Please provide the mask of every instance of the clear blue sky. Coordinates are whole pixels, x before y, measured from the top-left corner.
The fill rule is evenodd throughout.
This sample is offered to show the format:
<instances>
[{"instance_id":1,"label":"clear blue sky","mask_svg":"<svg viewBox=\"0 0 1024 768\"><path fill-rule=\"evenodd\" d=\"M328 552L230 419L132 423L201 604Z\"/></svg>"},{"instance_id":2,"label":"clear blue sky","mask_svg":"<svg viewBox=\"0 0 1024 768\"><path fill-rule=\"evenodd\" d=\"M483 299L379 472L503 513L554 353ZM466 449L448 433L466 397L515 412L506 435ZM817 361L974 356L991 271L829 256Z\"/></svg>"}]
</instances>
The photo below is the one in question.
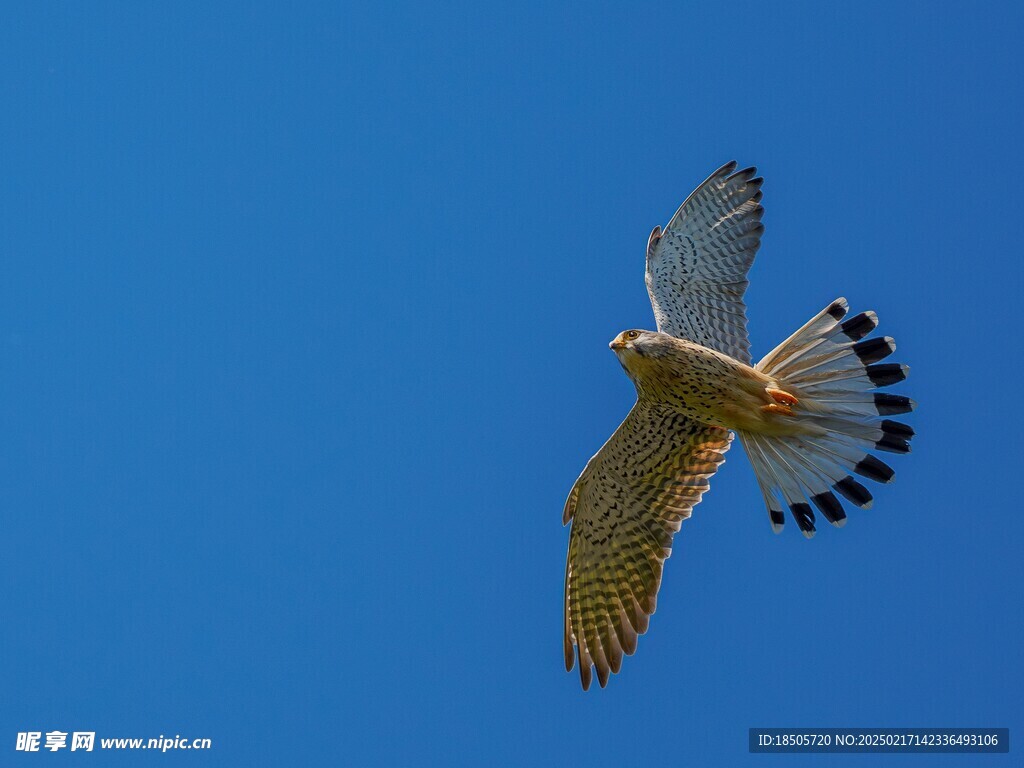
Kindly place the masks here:
<instances>
[{"instance_id":1,"label":"clear blue sky","mask_svg":"<svg viewBox=\"0 0 1024 768\"><path fill-rule=\"evenodd\" d=\"M746 754L750 725L1006 725L1022 739L1022 551L1019 315L1024 218L1019 209L1024 111L1016 4L787 3L529 4L387 2L284 4L28 4L6 8L0 31L0 562L0 763L22 765L62 760L13 752L18 730L95 730L99 736L209 736L212 753L63 758L106 765L786 765L793 759ZM809 543L791 525L774 537L747 461L738 445L677 540L651 630L608 688L585 694L561 666L562 502L578 471L631 407L633 391L606 344L622 328L653 326L642 279L645 238L709 172L732 157L763 171L767 229L748 295L754 354L762 354L837 295L878 314L913 371L903 391L920 401L913 455L892 459L899 478L840 532L827 526ZM903 765L974 765L976 759L889 758Z\"/></svg>"}]
</instances>

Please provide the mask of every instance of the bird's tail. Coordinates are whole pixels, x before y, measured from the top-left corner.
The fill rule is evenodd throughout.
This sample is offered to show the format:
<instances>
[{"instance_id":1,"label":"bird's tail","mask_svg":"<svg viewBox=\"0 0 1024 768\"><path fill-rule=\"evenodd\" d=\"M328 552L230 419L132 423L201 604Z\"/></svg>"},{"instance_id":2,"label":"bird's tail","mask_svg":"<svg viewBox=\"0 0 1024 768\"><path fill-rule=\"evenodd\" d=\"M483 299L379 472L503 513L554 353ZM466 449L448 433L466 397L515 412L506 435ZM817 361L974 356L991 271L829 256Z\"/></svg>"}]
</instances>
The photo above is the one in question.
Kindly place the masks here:
<instances>
[{"instance_id":1,"label":"bird's tail","mask_svg":"<svg viewBox=\"0 0 1024 768\"><path fill-rule=\"evenodd\" d=\"M755 368L779 381L778 387L796 398L791 415L805 426L807 434L779 437L744 431L739 432L767 505L773 530L779 532L785 522L780 499L788 506L801 531L809 538L815 533L813 505L832 525L843 526L847 517L834 491L863 510L872 505L872 495L853 475L884 483L892 482L894 471L869 452L873 450L907 454L914 432L909 426L885 417L911 412L916 405L909 397L874 391L905 380L908 366L881 362L896 349L892 337L865 338L877 327L877 316L870 310L847 319L847 301L840 297L760 361Z\"/></svg>"}]
</instances>

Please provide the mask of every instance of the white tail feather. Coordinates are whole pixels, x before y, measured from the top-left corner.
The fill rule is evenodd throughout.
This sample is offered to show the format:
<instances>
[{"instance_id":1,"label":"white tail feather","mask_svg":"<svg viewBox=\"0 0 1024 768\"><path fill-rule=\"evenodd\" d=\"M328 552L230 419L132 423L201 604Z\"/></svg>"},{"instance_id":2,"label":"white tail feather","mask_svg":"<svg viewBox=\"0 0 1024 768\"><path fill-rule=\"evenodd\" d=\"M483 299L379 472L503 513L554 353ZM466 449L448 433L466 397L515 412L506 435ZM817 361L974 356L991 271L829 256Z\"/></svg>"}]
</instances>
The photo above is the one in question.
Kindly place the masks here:
<instances>
[{"instance_id":1,"label":"white tail feather","mask_svg":"<svg viewBox=\"0 0 1024 768\"><path fill-rule=\"evenodd\" d=\"M905 379L907 366L880 362L895 350L895 342L889 337L866 338L877 325L877 316L869 311L845 320L848 306L844 298L829 305L757 364L756 368L777 380L778 387L798 398L791 417L808 423L808 434L780 436L740 431L740 436L752 464L771 519L773 530L780 530L784 520L781 501L788 507L806 537L815 533L812 503L832 525L843 526L847 517L833 490L860 508L870 508L872 496L852 475L860 475L881 483L891 482L894 472L869 452L873 449L899 453L908 452L913 430L904 424L880 417L912 411L915 403L907 397L874 391Z\"/></svg>"}]
</instances>

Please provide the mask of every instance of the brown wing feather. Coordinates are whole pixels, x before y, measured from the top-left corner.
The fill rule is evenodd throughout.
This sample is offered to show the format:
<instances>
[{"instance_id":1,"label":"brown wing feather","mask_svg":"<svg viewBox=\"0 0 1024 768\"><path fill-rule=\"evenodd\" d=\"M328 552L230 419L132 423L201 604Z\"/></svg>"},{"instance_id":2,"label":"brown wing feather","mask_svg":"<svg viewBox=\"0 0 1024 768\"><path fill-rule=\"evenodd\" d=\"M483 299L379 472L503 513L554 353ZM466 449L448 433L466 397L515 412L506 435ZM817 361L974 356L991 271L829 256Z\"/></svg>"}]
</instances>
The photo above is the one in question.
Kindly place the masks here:
<instances>
[{"instance_id":1,"label":"brown wing feather","mask_svg":"<svg viewBox=\"0 0 1024 768\"><path fill-rule=\"evenodd\" d=\"M732 437L727 430L693 421L676 412L638 402L610 439L590 461L568 495L563 522L572 521L565 581L564 642L566 670L573 669L575 645L583 687L590 688L593 667L603 688L610 674L619 670L623 656L635 652L638 636L647 630L649 616L654 613L664 560L670 556L673 536L709 487L708 479L723 461Z\"/></svg>"}]
</instances>

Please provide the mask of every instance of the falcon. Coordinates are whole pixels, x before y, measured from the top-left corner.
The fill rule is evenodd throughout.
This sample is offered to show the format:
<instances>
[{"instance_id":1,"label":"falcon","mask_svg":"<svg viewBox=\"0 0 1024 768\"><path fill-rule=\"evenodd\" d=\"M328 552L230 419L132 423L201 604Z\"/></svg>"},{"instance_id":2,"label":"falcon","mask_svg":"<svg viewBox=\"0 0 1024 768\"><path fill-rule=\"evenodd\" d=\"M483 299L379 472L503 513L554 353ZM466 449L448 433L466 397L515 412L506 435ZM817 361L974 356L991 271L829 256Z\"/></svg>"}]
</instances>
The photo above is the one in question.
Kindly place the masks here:
<instances>
[{"instance_id":1,"label":"falcon","mask_svg":"<svg viewBox=\"0 0 1024 768\"><path fill-rule=\"evenodd\" d=\"M841 528L848 519L840 498L863 510L872 506L872 494L855 476L881 483L891 482L895 472L871 452L908 453L914 432L908 425L885 417L911 412L916 404L906 396L876 391L905 380L908 366L882 361L896 349L892 337L871 336L878 322L874 311L849 316L846 299L835 300L756 364L751 359L744 300L748 275L763 233L762 180L753 168L738 170L732 161L718 169L683 202L664 230L656 226L647 241L646 282L658 331L624 330L609 345L637 390L637 401L623 422L585 467L573 486L564 507L563 524L571 522L564 591L564 653L567 672L578 662L582 688L589 689L594 671L602 688L647 630L675 533L700 501L736 433L750 460L775 533L783 530L785 507L807 539L815 534L815 510L830 524Z\"/></svg>"}]
</instances>

